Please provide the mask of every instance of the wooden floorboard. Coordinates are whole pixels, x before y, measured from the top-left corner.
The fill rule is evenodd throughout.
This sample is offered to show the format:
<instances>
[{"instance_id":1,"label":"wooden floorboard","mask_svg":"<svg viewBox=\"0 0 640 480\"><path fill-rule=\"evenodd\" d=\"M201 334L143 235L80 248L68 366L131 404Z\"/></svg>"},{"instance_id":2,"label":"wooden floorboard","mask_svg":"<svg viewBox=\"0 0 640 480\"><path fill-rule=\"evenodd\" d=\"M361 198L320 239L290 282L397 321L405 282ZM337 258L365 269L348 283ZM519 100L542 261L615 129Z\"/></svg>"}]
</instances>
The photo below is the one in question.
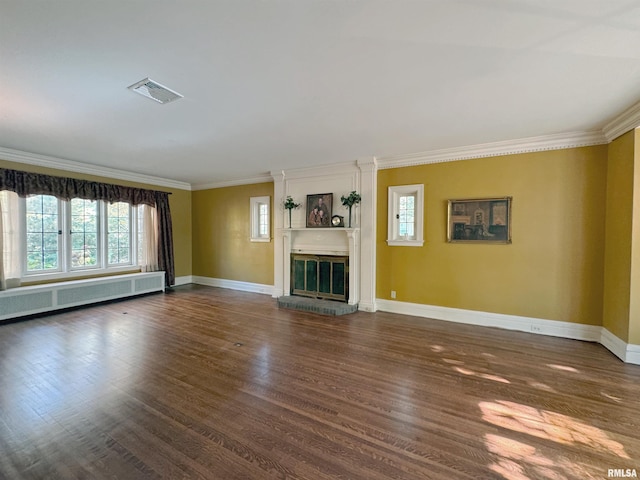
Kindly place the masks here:
<instances>
[{"instance_id":1,"label":"wooden floorboard","mask_svg":"<svg viewBox=\"0 0 640 480\"><path fill-rule=\"evenodd\" d=\"M0 325L0 479L351 479L355 480L418 479L609 479L609 469L633 469L640 475L640 366L624 364L598 344L385 313L359 313L338 317L281 309L272 297L190 284L163 293Z\"/></svg>"}]
</instances>

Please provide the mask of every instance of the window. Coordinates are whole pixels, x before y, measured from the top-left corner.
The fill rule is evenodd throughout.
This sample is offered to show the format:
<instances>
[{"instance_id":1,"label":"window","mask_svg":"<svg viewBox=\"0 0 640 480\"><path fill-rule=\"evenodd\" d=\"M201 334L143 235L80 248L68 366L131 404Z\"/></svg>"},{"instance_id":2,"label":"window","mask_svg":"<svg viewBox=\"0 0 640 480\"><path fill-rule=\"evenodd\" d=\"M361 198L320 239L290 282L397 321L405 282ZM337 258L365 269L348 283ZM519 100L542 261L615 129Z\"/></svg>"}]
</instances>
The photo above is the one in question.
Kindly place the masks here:
<instances>
[{"instance_id":1,"label":"window","mask_svg":"<svg viewBox=\"0 0 640 480\"><path fill-rule=\"evenodd\" d=\"M21 200L23 231L22 243L25 248L23 276L46 275L63 278L72 272L91 270L104 270L116 267L130 267L136 264L137 237L134 233L136 226L133 218L131 205L124 203L107 204L107 202L74 198L67 202L48 195L33 195Z\"/></svg>"},{"instance_id":2,"label":"window","mask_svg":"<svg viewBox=\"0 0 640 480\"><path fill-rule=\"evenodd\" d=\"M251 228L251 236L250 240L253 242L270 242L270 196L264 196L262 197L251 197L250 202Z\"/></svg>"},{"instance_id":3,"label":"window","mask_svg":"<svg viewBox=\"0 0 640 480\"><path fill-rule=\"evenodd\" d=\"M269 228L268 208L268 204L261 203L259 206L258 218L259 216L258 225L258 232L260 237L267 237Z\"/></svg>"},{"instance_id":4,"label":"window","mask_svg":"<svg viewBox=\"0 0 640 480\"><path fill-rule=\"evenodd\" d=\"M417 185L396 186L388 188L388 233L387 244L393 246L422 246L424 242L423 239L423 223L424 219L423 206L424 187L421 183Z\"/></svg>"},{"instance_id":5,"label":"window","mask_svg":"<svg viewBox=\"0 0 640 480\"><path fill-rule=\"evenodd\" d=\"M60 202L54 196L40 195L26 198L26 272L54 272L60 270L61 246L59 239L61 232L61 221Z\"/></svg>"},{"instance_id":6,"label":"window","mask_svg":"<svg viewBox=\"0 0 640 480\"><path fill-rule=\"evenodd\" d=\"M98 202L81 199L73 199L70 201L71 215L71 269L78 269L92 268L100 266L98 241L99 237L99 219Z\"/></svg>"},{"instance_id":7,"label":"window","mask_svg":"<svg viewBox=\"0 0 640 480\"><path fill-rule=\"evenodd\" d=\"M131 245L132 241L131 234L131 209L129 204L121 202L107 205L107 223L108 227L107 238L108 247L107 248L107 257L109 265L131 264Z\"/></svg>"},{"instance_id":8,"label":"window","mask_svg":"<svg viewBox=\"0 0 640 480\"><path fill-rule=\"evenodd\" d=\"M414 239L415 237L415 216L416 194L399 195L399 206L398 225L400 237Z\"/></svg>"}]
</instances>

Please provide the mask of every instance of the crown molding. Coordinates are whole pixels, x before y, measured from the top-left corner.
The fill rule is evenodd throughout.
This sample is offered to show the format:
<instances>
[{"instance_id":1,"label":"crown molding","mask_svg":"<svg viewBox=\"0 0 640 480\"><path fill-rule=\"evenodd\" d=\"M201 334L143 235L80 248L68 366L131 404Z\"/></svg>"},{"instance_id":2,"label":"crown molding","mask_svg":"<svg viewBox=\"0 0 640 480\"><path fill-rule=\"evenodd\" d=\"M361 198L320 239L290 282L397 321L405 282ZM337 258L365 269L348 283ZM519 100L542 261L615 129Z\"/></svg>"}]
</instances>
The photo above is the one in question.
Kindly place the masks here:
<instances>
[{"instance_id":1,"label":"crown molding","mask_svg":"<svg viewBox=\"0 0 640 480\"><path fill-rule=\"evenodd\" d=\"M383 157L378 159L378 168L383 169L454 161L497 156L545 151L597 145L607 144L608 140L602 132L597 131L589 132L572 132L505 141L496 142L416 153L412 154Z\"/></svg>"},{"instance_id":2,"label":"crown molding","mask_svg":"<svg viewBox=\"0 0 640 480\"><path fill-rule=\"evenodd\" d=\"M191 190L191 184L164 178L140 174L102 166L92 165L45 155L36 154L2 147L0 147L0 159L14 162L79 173L100 176L122 180L184 190Z\"/></svg>"},{"instance_id":3,"label":"crown molding","mask_svg":"<svg viewBox=\"0 0 640 480\"><path fill-rule=\"evenodd\" d=\"M300 167L282 170L280 171L271 171L271 175L272 181L277 179L278 181L287 180L300 179L312 177L319 177L332 176L339 172L342 174L349 172L355 172L360 171L355 161L351 161L322 164L309 167Z\"/></svg>"},{"instance_id":4,"label":"crown molding","mask_svg":"<svg viewBox=\"0 0 640 480\"><path fill-rule=\"evenodd\" d=\"M356 162L344 162L321 166L296 168L253 177L201 184L194 184L106 167L99 166L38 154L0 147L0 159L9 161L74 172L185 190L202 190L252 184L273 182L275 177L283 176L297 178L325 173L333 168L342 167L358 168L365 165L385 169L425 164L440 163L478 158L527 153L606 144L640 124L640 101L604 127L602 131L572 132L489 143L377 158L360 159Z\"/></svg>"},{"instance_id":5,"label":"crown molding","mask_svg":"<svg viewBox=\"0 0 640 480\"><path fill-rule=\"evenodd\" d=\"M640 101L627 109L603 127L603 133L609 142L629 131L639 126L640 126Z\"/></svg>"},{"instance_id":6,"label":"crown molding","mask_svg":"<svg viewBox=\"0 0 640 480\"><path fill-rule=\"evenodd\" d=\"M263 175L259 176L247 178L231 180L227 181L215 182L204 184L200 184L192 185L191 189L195 191L198 190L202 190L222 188L226 187L244 185L262 183L272 183L274 180L271 175Z\"/></svg>"}]
</instances>

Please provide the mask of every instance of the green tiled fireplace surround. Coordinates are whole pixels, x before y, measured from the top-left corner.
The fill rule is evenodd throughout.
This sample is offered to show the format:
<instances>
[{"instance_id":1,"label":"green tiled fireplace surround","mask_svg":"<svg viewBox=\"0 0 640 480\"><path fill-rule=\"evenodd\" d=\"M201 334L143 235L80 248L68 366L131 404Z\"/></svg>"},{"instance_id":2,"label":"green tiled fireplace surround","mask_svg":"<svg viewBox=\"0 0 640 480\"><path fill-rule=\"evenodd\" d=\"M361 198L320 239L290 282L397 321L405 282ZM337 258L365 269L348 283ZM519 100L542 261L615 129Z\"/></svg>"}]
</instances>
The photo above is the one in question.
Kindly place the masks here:
<instances>
[{"instance_id":1,"label":"green tiled fireplace surround","mask_svg":"<svg viewBox=\"0 0 640 480\"><path fill-rule=\"evenodd\" d=\"M291 295L297 295L320 299L328 299L348 302L348 256L329 256L301 254L292 254L291 265Z\"/></svg>"}]
</instances>

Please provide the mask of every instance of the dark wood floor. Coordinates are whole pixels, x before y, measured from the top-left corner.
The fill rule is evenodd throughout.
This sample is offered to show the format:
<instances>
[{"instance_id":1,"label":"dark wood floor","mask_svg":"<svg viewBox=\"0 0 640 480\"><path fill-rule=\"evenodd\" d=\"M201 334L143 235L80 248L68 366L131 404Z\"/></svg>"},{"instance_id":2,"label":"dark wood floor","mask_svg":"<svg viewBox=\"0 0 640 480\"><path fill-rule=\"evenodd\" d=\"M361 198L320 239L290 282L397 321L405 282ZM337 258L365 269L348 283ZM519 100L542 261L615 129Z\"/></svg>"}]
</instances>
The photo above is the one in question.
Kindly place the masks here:
<instances>
[{"instance_id":1,"label":"dark wood floor","mask_svg":"<svg viewBox=\"0 0 640 480\"><path fill-rule=\"evenodd\" d=\"M640 366L625 365L598 344L379 313L331 317L278 309L275 300L267 296L199 286L184 286L167 293L63 313L0 326L0 477L10 479L277 479L537 479L604 479L611 469L640 469Z\"/></svg>"}]
</instances>

